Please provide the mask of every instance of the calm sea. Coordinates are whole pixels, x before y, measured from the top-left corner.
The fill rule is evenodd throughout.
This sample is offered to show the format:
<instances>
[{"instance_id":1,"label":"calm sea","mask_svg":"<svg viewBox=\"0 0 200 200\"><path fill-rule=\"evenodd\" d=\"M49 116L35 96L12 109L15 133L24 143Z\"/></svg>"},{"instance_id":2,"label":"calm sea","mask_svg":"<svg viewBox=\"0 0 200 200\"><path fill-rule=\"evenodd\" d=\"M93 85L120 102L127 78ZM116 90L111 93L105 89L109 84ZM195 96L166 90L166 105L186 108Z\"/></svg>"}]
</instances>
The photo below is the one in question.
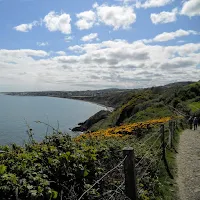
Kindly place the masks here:
<instances>
[{"instance_id":1,"label":"calm sea","mask_svg":"<svg viewBox=\"0 0 200 200\"><path fill-rule=\"evenodd\" d=\"M82 101L73 100L57 98L49 97L37 97L15 96L0 95L0 145L15 143L22 145L28 140L27 129L28 129L27 124L33 129L34 137L35 140L40 141L42 140L48 131L48 135L52 133L52 129L49 127L47 131L47 126L42 124L38 124L34 121L41 121L48 124L52 125L56 130L59 125L59 129L70 134L74 137L74 133L69 130L69 128L73 128L75 126L80 122L84 121L97 112L105 108L98 105Z\"/></svg>"}]
</instances>

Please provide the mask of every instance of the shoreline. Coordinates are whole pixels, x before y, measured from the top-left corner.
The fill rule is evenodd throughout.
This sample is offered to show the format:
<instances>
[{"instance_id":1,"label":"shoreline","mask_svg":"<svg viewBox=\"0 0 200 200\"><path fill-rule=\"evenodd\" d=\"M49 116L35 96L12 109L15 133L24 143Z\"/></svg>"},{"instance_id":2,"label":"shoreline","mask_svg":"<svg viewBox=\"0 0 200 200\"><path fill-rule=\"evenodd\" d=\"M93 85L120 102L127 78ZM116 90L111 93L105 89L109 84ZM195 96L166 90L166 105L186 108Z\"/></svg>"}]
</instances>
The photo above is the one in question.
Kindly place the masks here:
<instances>
[{"instance_id":1,"label":"shoreline","mask_svg":"<svg viewBox=\"0 0 200 200\"><path fill-rule=\"evenodd\" d=\"M86 102L94 104L103 107L101 108L105 108L105 111L108 111L112 113L114 110L114 108L113 107L109 107L99 103L94 102L81 99L68 98L64 97L66 98L61 97L51 96L44 96L46 97L50 97L59 98L73 100ZM83 131L72 131L72 129L79 127L77 126L81 127L82 126L78 124L81 123L83 123L88 120L92 117L98 113L97 111L95 114L91 116L83 122L79 122L75 127L71 128L68 129L75 134L77 134L77 135L76 137L87 132L89 130Z\"/></svg>"},{"instance_id":2,"label":"shoreline","mask_svg":"<svg viewBox=\"0 0 200 200\"><path fill-rule=\"evenodd\" d=\"M102 107L106 108L107 111L113 112L115 108L106 106L106 105L101 104L96 102L84 100L84 99L69 98L64 97L50 96L44 96L47 97L51 97L58 98L67 99L81 101L91 103Z\"/></svg>"},{"instance_id":3,"label":"shoreline","mask_svg":"<svg viewBox=\"0 0 200 200\"><path fill-rule=\"evenodd\" d=\"M114 107L106 106L106 105L95 102L82 99L72 98L65 97L53 96L49 96L43 95L45 96L40 95L42 96L32 95L18 95L6 94L2 93L2 95L14 96L27 97L51 97L56 98L67 99L71 100L82 101L94 104L102 107L106 109L105 110L112 112L113 112L115 108Z\"/></svg>"}]
</instances>

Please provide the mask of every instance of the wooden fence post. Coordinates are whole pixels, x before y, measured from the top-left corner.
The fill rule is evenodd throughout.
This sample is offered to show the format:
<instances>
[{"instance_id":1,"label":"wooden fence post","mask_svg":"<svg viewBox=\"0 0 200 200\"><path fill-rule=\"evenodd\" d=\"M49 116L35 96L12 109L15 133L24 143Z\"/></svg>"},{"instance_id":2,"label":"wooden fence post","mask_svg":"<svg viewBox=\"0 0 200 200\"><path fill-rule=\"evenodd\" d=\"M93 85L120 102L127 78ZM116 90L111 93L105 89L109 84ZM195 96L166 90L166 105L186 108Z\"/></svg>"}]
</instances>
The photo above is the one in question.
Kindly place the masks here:
<instances>
[{"instance_id":1,"label":"wooden fence post","mask_svg":"<svg viewBox=\"0 0 200 200\"><path fill-rule=\"evenodd\" d=\"M174 139L175 126L175 122L173 120L172 125L172 138Z\"/></svg>"},{"instance_id":2,"label":"wooden fence post","mask_svg":"<svg viewBox=\"0 0 200 200\"><path fill-rule=\"evenodd\" d=\"M137 200L137 190L136 181L135 164L135 160L134 149L130 147L123 149L123 154L124 158L126 157L125 161L124 162L125 183L125 194L132 200Z\"/></svg>"},{"instance_id":3,"label":"wooden fence post","mask_svg":"<svg viewBox=\"0 0 200 200\"><path fill-rule=\"evenodd\" d=\"M164 128L164 124L162 124L160 129L161 131L161 136L162 150L162 157L164 160L165 156L165 139Z\"/></svg>"},{"instance_id":4,"label":"wooden fence post","mask_svg":"<svg viewBox=\"0 0 200 200\"><path fill-rule=\"evenodd\" d=\"M175 125L175 129L177 129L177 121L175 119L174 123Z\"/></svg>"},{"instance_id":5,"label":"wooden fence post","mask_svg":"<svg viewBox=\"0 0 200 200\"><path fill-rule=\"evenodd\" d=\"M170 171L167 161L166 156L165 141L165 137L164 124L162 124L161 127L160 131L161 129L161 135L162 149L162 158L164 162L165 167L167 171L167 172L171 179L173 179L173 176Z\"/></svg>"},{"instance_id":6,"label":"wooden fence post","mask_svg":"<svg viewBox=\"0 0 200 200\"><path fill-rule=\"evenodd\" d=\"M169 148L171 149L173 144L172 143L173 140L171 139L173 139L172 134L172 121L169 121Z\"/></svg>"}]
</instances>

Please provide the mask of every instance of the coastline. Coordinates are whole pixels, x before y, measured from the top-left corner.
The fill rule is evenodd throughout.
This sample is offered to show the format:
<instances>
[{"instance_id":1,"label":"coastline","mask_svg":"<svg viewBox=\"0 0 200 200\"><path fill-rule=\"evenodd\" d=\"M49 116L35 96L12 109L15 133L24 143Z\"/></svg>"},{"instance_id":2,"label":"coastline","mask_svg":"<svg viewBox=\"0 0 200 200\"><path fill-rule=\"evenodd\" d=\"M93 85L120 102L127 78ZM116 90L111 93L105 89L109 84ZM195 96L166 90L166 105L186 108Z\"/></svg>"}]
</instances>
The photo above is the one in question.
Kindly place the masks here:
<instances>
[{"instance_id":1,"label":"coastline","mask_svg":"<svg viewBox=\"0 0 200 200\"><path fill-rule=\"evenodd\" d=\"M57 98L68 99L73 100L82 101L94 104L102 107L106 109L105 110L112 112L113 112L115 108L113 107L107 106L103 104L98 103L93 101L89 101L84 99L72 98L65 97L53 96L43 96L46 97L52 97Z\"/></svg>"},{"instance_id":2,"label":"coastline","mask_svg":"<svg viewBox=\"0 0 200 200\"><path fill-rule=\"evenodd\" d=\"M69 130L75 134L77 134L77 136L85 133L89 130L88 129L84 130L83 131L83 127L84 123L85 123L90 120L91 122L91 118L92 118L98 114L102 111L104 110L102 109L102 110L98 112L91 116L83 122L79 122L77 125L77 126L74 127L69 129ZM112 113L114 110L114 108L113 107L109 107L105 105L98 103L90 101L89 101L82 99L68 98L64 97L64 98L63 97L51 96L46 96L49 97L59 98L68 99L73 100L82 101L94 104L102 107L103 108L105 108L104 112L105 111ZM78 129L76 132L75 129Z\"/></svg>"},{"instance_id":3,"label":"coastline","mask_svg":"<svg viewBox=\"0 0 200 200\"><path fill-rule=\"evenodd\" d=\"M82 101L94 104L102 107L106 109L105 110L112 112L113 112L115 108L113 107L107 106L103 104L97 102L85 100L85 99L72 98L66 97L56 96L40 95L14 95L10 94L2 93L2 95L17 96L24 96L28 97L26 96L37 97L42 97L40 96L47 97L60 98L64 99L68 99L73 100Z\"/></svg>"}]
</instances>

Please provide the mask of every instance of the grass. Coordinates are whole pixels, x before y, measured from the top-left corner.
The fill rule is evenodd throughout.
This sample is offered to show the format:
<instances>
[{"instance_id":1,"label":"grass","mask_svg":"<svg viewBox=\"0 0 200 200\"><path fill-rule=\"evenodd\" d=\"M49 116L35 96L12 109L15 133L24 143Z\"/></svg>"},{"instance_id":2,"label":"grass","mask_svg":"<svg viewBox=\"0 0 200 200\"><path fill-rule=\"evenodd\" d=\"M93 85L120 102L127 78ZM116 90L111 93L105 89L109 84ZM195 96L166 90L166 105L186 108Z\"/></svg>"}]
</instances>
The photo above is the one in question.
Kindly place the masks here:
<instances>
[{"instance_id":1,"label":"grass","mask_svg":"<svg viewBox=\"0 0 200 200\"><path fill-rule=\"evenodd\" d=\"M151 106L153 107L148 107L148 108L142 111L139 111L136 115L129 119L127 120L130 122L136 121L134 122L136 122L144 120L148 120L161 117L161 116L164 117L171 116L173 115L170 110L164 107L155 107Z\"/></svg>"},{"instance_id":2,"label":"grass","mask_svg":"<svg viewBox=\"0 0 200 200\"><path fill-rule=\"evenodd\" d=\"M200 110L200 102L193 102L188 105L189 107L192 111L192 112L196 112L196 111Z\"/></svg>"}]
</instances>

